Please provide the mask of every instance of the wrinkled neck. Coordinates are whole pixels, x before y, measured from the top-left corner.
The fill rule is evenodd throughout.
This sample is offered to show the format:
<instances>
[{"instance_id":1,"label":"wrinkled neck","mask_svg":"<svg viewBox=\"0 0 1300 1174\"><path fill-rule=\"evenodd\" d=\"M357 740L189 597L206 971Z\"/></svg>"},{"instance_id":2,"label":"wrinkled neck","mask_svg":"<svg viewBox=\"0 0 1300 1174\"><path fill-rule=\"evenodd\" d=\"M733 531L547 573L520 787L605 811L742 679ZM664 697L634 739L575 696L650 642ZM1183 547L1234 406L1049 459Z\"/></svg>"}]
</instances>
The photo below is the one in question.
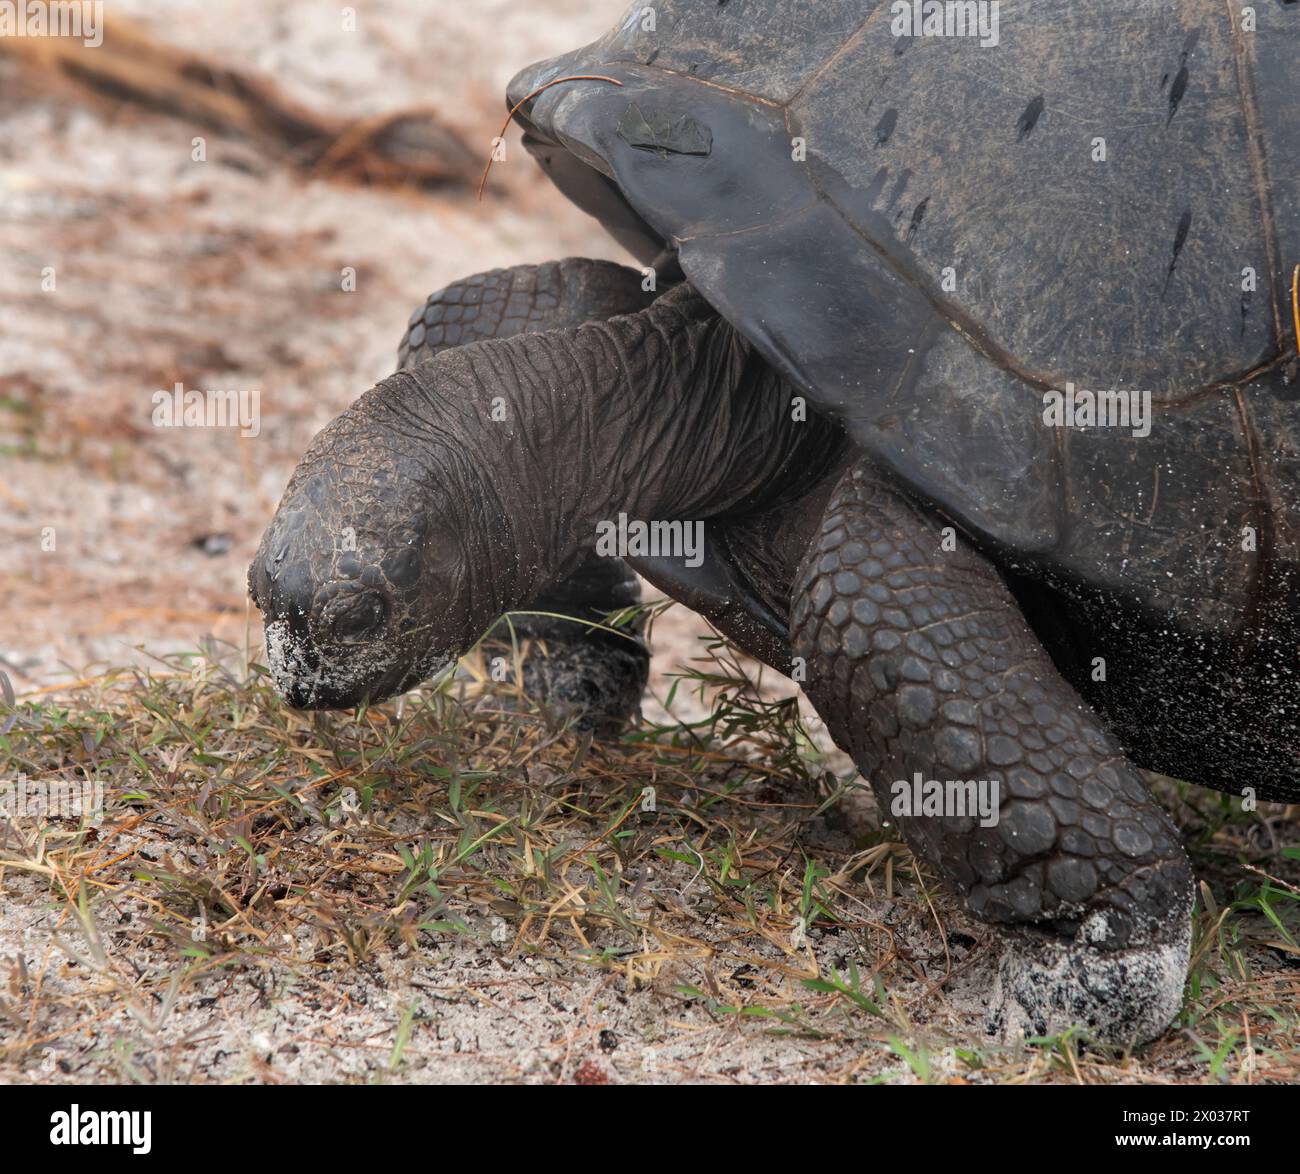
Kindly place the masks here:
<instances>
[{"instance_id":1,"label":"wrinkled neck","mask_svg":"<svg viewBox=\"0 0 1300 1174\"><path fill-rule=\"evenodd\" d=\"M799 462L811 445L825 445L826 425L794 421L788 390L736 332L688 287L679 287L642 312L566 330L487 341L445 352L408 376L420 384L420 430L457 456L467 492L479 500L463 503L473 548L491 556L480 567L498 613L519 606L541 590L570 574L593 547L598 523L615 520L620 512L648 520L704 520L757 496Z\"/></svg>"}]
</instances>

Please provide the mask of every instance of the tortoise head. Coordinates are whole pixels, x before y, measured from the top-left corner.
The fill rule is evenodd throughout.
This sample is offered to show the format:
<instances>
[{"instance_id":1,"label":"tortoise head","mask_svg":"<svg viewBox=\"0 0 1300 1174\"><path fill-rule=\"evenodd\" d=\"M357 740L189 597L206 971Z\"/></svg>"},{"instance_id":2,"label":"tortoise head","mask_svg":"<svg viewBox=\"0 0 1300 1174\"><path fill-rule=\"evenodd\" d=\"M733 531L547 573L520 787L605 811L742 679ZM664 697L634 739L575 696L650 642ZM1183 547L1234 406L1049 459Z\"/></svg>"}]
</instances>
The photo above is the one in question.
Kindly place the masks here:
<instances>
[{"instance_id":1,"label":"tortoise head","mask_svg":"<svg viewBox=\"0 0 1300 1174\"><path fill-rule=\"evenodd\" d=\"M388 698L453 665L495 617L472 604L462 503L467 499L461 462L440 458L439 447L411 434L409 418L400 429L372 398L386 387L382 383L318 435L295 471L248 572L249 592L263 616L269 664L276 688L291 705L301 708L345 708Z\"/></svg>"}]
</instances>

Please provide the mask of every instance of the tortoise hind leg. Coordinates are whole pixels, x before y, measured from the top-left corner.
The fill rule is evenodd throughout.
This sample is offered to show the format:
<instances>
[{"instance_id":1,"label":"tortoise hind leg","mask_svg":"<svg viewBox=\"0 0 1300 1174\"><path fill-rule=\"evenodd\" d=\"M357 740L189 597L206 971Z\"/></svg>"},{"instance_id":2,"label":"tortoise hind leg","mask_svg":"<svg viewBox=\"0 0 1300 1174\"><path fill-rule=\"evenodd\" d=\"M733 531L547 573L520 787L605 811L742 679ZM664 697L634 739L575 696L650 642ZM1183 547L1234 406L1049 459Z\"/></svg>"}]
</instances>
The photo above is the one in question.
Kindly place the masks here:
<instances>
[{"instance_id":1,"label":"tortoise hind leg","mask_svg":"<svg viewBox=\"0 0 1300 1174\"><path fill-rule=\"evenodd\" d=\"M1107 1041L1130 1044L1158 1036L1180 1009L1190 943L1191 875L1175 829L1105 729L1057 671L993 566L962 540L945 552L942 525L914 508L861 462L838 483L796 578L792 614L792 650L807 661L807 691L835 737L870 781L883 811L897 817L911 849L956 889L971 912L1000 929L1003 947L989 1025L1008 1034L1041 1035L1076 1025ZM951 799L943 813L914 814L900 804L930 781L997 783L989 821L962 811ZM952 798L979 793L952 788Z\"/></svg>"},{"instance_id":2,"label":"tortoise hind leg","mask_svg":"<svg viewBox=\"0 0 1300 1174\"><path fill-rule=\"evenodd\" d=\"M610 733L636 714L648 677L649 653L640 637L644 625L635 622L620 636L577 621L602 621L610 613L635 606L640 600L639 582L623 560L597 557L593 551L567 579L550 587L521 611L552 613L567 619L521 614L499 621L482 645L490 668L500 669L499 679L513 680L517 648L522 650L522 688L533 700L576 713L575 726ZM571 258L562 261L500 269L467 277L431 295L411 316L399 349L399 368L417 367L445 349L488 339L567 328L644 309L656 295L642 289L642 274L611 262Z\"/></svg>"}]
</instances>

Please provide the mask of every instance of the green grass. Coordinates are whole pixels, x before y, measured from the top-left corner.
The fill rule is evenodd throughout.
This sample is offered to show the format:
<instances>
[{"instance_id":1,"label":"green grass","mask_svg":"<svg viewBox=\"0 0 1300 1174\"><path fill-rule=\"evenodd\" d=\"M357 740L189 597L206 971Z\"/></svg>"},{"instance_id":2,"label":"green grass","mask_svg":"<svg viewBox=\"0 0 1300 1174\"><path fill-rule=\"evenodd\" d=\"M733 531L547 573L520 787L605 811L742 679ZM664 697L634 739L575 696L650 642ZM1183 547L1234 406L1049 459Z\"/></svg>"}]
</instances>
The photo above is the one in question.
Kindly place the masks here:
<instances>
[{"instance_id":1,"label":"green grass","mask_svg":"<svg viewBox=\"0 0 1300 1174\"><path fill-rule=\"evenodd\" d=\"M666 981L681 1006L748 1032L796 1037L827 1053L828 1079L859 1081L1241 1081L1295 1079L1300 1051L1300 858L1295 823L1280 806L1247 813L1225 798L1167 782L1159 788L1185 830L1202 885L1187 1006L1168 1036L1133 1055L1087 1047L1072 1034L1013 1049L990 1042L970 1009L970 979L989 963L986 936L878 825L857 779L822 752L802 725L796 701L765 697L721 642L713 642L701 666L674 685L708 701L707 716L691 722L641 725L616 743L595 741L487 678L478 665L437 690L355 713L302 715L279 704L262 668L218 647L161 661L154 671L119 669L66 690L6 701L0 720L0 779L100 778L108 801L102 823L73 818L15 825L0 853L0 878L28 877L59 910L60 930L104 981L78 1012L83 1020L126 1002L143 1022L160 1024L180 999L283 963L287 941L299 948L290 969L328 986L399 945L430 956L454 940L485 939L503 954L548 959L565 973L607 972L629 996ZM0 1060L18 1066L70 1028L25 966L0 993ZM409 998L388 1049L387 1072L399 1078L420 1020ZM120 1056L115 1071L133 1080L133 1060Z\"/></svg>"}]
</instances>

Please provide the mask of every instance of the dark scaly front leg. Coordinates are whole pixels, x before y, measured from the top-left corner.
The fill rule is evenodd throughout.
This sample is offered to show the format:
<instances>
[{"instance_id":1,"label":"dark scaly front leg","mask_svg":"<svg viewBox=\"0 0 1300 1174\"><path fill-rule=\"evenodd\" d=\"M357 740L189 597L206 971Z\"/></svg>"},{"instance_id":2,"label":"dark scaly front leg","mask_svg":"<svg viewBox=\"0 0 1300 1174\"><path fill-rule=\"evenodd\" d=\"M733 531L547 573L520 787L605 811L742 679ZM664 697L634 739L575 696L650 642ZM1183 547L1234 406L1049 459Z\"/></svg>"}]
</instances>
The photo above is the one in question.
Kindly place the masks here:
<instances>
[{"instance_id":1,"label":"dark scaly front leg","mask_svg":"<svg viewBox=\"0 0 1300 1174\"><path fill-rule=\"evenodd\" d=\"M649 654L640 637L644 625L636 622L623 636L579 624L577 620L600 622L609 614L640 603L639 580L621 559L599 558L593 553L569 578L550 587L520 610L570 618L522 614L501 621L485 639L484 650L490 668L501 670L503 680L514 680L516 643L523 648L522 685L529 697L559 708L577 710L576 726L611 733L636 713L648 678ZM411 315L399 348L399 370L419 366L446 349L484 340L579 326L586 322L637 312L651 303L655 294L643 290L641 273L606 260L568 259L561 261L499 269L468 277L430 295Z\"/></svg>"},{"instance_id":2,"label":"dark scaly front leg","mask_svg":"<svg viewBox=\"0 0 1300 1174\"><path fill-rule=\"evenodd\" d=\"M862 461L843 475L796 578L792 616L793 652L807 659L808 692L835 738L872 784L884 812L892 811L896 781L998 781L997 823L986 828L971 815L910 815L899 819L912 850L958 890L972 913L1008 931L991 1008L991 1026L1009 1033L1042 1034L1078 1025L1100 1038L1128 1045L1158 1036L1179 1011L1189 954L1191 875L1175 829L1108 732L1060 675L1019 611L995 567L964 541L945 553L941 523L919 511Z\"/></svg>"}]
</instances>

